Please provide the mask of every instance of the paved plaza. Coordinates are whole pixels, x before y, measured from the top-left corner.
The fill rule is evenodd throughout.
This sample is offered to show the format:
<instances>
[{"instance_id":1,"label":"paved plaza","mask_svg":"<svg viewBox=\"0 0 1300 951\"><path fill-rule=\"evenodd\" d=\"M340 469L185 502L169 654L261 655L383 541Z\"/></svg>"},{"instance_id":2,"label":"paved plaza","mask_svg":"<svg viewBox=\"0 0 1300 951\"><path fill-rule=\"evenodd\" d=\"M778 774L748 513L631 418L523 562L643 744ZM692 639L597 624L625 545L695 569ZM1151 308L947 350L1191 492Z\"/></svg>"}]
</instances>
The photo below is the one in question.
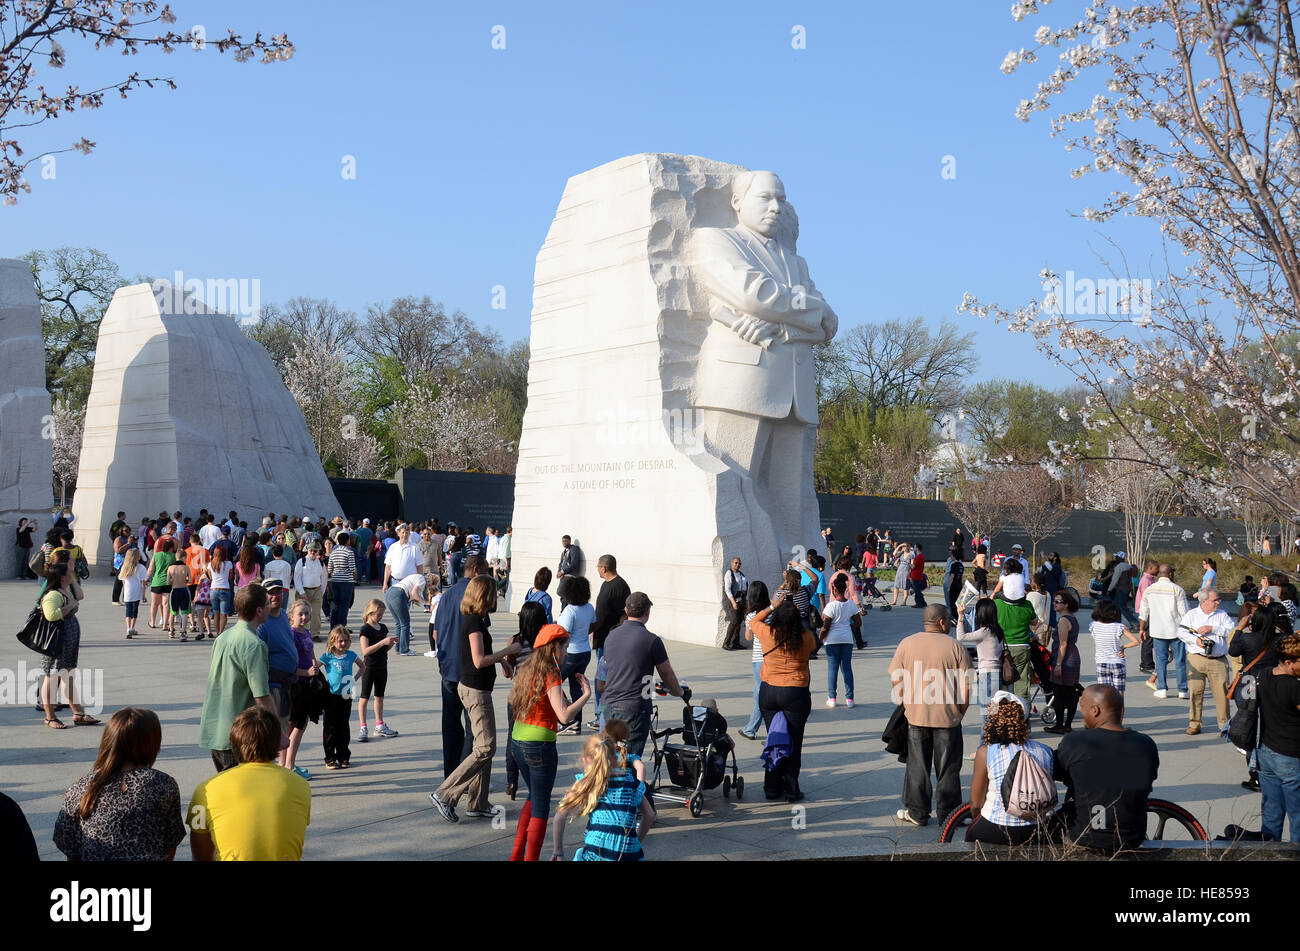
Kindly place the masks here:
<instances>
[{"instance_id":1,"label":"paved plaza","mask_svg":"<svg viewBox=\"0 0 1300 951\"><path fill-rule=\"evenodd\" d=\"M675 642L651 620L648 627L666 637L673 667L699 698L714 697L729 723L745 785L745 800L723 799L721 787L706 794L704 813L695 819L680 805L664 804L646 846L648 859L771 859L854 856L935 842L938 824L916 829L896 821L905 767L885 751L879 738L891 709L887 665L900 638L920 629L920 610L871 611L863 627L871 646L854 654L857 708L826 710L825 660L812 661L813 712L805 742L801 785L808 798L797 806L762 799L761 744L738 735L751 709L752 676L749 651L733 653ZM433 859L504 860L509 853L519 806L503 795L506 683L499 679L495 694L499 747L493 764L491 801L504 807L503 821L463 819L455 826L441 820L426 796L441 779L440 686L434 658L391 656L386 718L401 736L357 744L354 714L351 770L324 770L320 724L310 724L298 763L312 772L312 818L304 851L304 859ZM93 684L102 673L101 719L125 705L155 709L163 723L163 748L157 767L176 777L186 804L196 784L214 773L208 752L196 746L211 643L172 641L140 621L141 637L125 640L121 607L110 605L110 582L97 578L86 584L87 597L81 610L81 667ZM62 859L52 842L52 828L65 791L94 762L102 727L71 727L65 731L48 730L30 702L12 695L15 676L38 669L40 658L14 640L35 596L36 582L0 582L0 658L0 788L19 802L34 830L43 859ZM1241 789L1245 759L1213 732L1186 737L1187 701L1156 700L1142 684L1135 649L1130 651L1127 725L1150 735L1158 745L1162 764L1154 795L1181 803L1214 835L1231 823L1259 829L1259 795ZM553 801L558 802L575 765L582 738L559 738L561 770ZM658 700L660 727L680 724L681 704L671 698ZM978 746L979 714L973 707L964 720L966 752ZM413 611L414 648L427 650L427 614ZM1081 639L1084 683L1093 681L1092 643L1086 633ZM503 612L493 617L496 638L515 630L514 617ZM359 627L359 606L379 589L362 585L350 621ZM1032 735L1054 748L1060 738L1042 733L1040 723ZM570 851L582 838L576 823L565 838ZM963 764L963 791L968 795L971 761ZM182 844L176 858L189 860L188 845Z\"/></svg>"}]
</instances>

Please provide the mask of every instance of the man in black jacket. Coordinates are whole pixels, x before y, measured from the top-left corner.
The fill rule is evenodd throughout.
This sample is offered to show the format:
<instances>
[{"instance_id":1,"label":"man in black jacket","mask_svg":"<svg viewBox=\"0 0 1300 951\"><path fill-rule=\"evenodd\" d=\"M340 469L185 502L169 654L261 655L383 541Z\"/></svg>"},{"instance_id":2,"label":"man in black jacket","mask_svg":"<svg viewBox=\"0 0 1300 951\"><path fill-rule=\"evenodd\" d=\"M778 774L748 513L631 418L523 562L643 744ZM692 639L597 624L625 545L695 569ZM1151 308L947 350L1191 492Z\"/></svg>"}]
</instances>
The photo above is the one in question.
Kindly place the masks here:
<instances>
[{"instance_id":1,"label":"man in black jacket","mask_svg":"<svg viewBox=\"0 0 1300 951\"><path fill-rule=\"evenodd\" d=\"M596 619L592 634L592 645L596 655L598 668L604 653L605 640L611 630L626 619L624 610L627 599L631 593L629 585L617 572L616 558L611 554L603 554L597 561L597 572L602 581L596 601ZM601 700L601 693L597 690L595 697L596 718L587 725L593 729L598 729Z\"/></svg>"}]
</instances>

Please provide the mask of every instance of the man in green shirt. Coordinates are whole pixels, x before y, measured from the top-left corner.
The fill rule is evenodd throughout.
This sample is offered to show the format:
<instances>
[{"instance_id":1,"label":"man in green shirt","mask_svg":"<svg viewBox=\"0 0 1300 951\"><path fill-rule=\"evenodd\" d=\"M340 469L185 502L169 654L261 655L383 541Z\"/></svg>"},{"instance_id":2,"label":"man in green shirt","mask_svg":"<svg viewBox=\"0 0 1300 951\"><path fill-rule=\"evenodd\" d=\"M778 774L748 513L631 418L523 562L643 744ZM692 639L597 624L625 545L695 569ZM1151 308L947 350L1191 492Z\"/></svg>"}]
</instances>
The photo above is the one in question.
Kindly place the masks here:
<instances>
[{"instance_id":1,"label":"man in green shirt","mask_svg":"<svg viewBox=\"0 0 1300 951\"><path fill-rule=\"evenodd\" d=\"M1036 619L1036 611L1025 597L1010 602L1000 597L995 600L999 625L1003 631L1005 639L1017 672L1017 679L1011 690L1028 702L1030 697L1032 673L1030 654L1033 637L1031 626Z\"/></svg>"},{"instance_id":2,"label":"man in green shirt","mask_svg":"<svg viewBox=\"0 0 1300 951\"><path fill-rule=\"evenodd\" d=\"M254 583L242 589L235 596L235 610L239 620L214 641L200 728L199 744L209 749L218 772L238 764L230 746L230 730L238 715L254 704L276 713L270 693L267 645L257 636L256 628L267 620L269 612L269 600L266 588Z\"/></svg>"}]
</instances>

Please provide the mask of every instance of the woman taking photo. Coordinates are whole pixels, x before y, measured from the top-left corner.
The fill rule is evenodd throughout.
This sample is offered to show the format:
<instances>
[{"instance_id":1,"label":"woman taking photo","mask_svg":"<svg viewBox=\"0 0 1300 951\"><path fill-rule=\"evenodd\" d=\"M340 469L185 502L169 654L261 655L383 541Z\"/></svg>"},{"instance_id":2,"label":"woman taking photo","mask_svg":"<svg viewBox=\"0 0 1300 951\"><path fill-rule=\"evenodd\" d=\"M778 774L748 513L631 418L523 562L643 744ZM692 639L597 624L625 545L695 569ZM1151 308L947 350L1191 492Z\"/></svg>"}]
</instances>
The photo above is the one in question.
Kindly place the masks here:
<instances>
[{"instance_id":1,"label":"woman taking photo","mask_svg":"<svg viewBox=\"0 0 1300 951\"><path fill-rule=\"evenodd\" d=\"M529 796L520 813L510 861L538 861L543 844L551 806L551 796L558 768L556 737L559 724L576 718L591 695L591 688L585 677L578 675L583 692L570 704L566 704L562 692L561 663L567 651L567 632L557 624L546 624L533 641L533 650L515 674L510 700L516 718L512 730L515 754L522 777L528 788Z\"/></svg>"},{"instance_id":2,"label":"woman taking photo","mask_svg":"<svg viewBox=\"0 0 1300 951\"><path fill-rule=\"evenodd\" d=\"M992 598L981 598L975 605L975 630L965 632L965 616L958 617L955 638L961 645L974 647L976 651L977 691L977 701L984 712L984 722L987 723L987 708L1000 688L1003 649L1005 642L1004 634L998 619L997 603Z\"/></svg>"},{"instance_id":3,"label":"woman taking photo","mask_svg":"<svg viewBox=\"0 0 1300 951\"><path fill-rule=\"evenodd\" d=\"M1050 650L1052 661L1051 683L1053 690L1052 704L1057 714L1056 724L1045 729L1045 733L1062 734L1071 732L1079 696L1078 688L1081 660L1077 644L1079 632L1079 624L1075 615L1079 608L1078 598L1071 589L1065 588L1057 592L1053 604L1058 616L1057 623L1051 630ZM1046 630L1045 624L1039 630Z\"/></svg>"},{"instance_id":4,"label":"woman taking photo","mask_svg":"<svg viewBox=\"0 0 1300 951\"><path fill-rule=\"evenodd\" d=\"M69 788L54 828L54 844L72 861L172 861L176 848L185 836L178 785L173 777L152 768L160 750L162 735L159 719L152 710L129 707L117 711L106 726L92 771Z\"/></svg>"},{"instance_id":5,"label":"woman taking photo","mask_svg":"<svg viewBox=\"0 0 1300 951\"><path fill-rule=\"evenodd\" d=\"M58 656L45 656L43 666L44 676L39 690L47 728L59 730L66 729L66 725L54 715L55 676L62 684L74 714L73 721L74 725L99 725L101 721L87 714L77 701L75 693L76 679L73 675L77 666L79 655L80 628L76 614L85 595L73 574L65 553L59 553L64 557L49 565L46 573L47 589L40 602L43 615L47 621L62 621L62 631Z\"/></svg>"},{"instance_id":6,"label":"woman taking photo","mask_svg":"<svg viewBox=\"0 0 1300 951\"><path fill-rule=\"evenodd\" d=\"M482 818L492 816L488 799L491 764L496 748L496 729L492 692L496 677L495 665L522 652L522 645L513 642L493 654L489 616L496 606L496 589L491 577L477 576L468 583L461 605L461 668L457 692L473 727L473 748L471 753L429 798L447 822L459 822L455 806L462 795L468 795L467 817Z\"/></svg>"},{"instance_id":7,"label":"woman taking photo","mask_svg":"<svg viewBox=\"0 0 1300 951\"><path fill-rule=\"evenodd\" d=\"M1002 786L1012 759L1020 751L1031 757L1051 776L1053 772L1053 752L1042 743L1028 740L1027 704L1022 699L1004 691L998 691L984 711L983 743L975 753L970 798L973 822L967 830L966 841L1002 845L1021 845L1031 840L1041 828L1040 823L1008 814L1002 798Z\"/></svg>"},{"instance_id":8,"label":"woman taking photo","mask_svg":"<svg viewBox=\"0 0 1300 951\"><path fill-rule=\"evenodd\" d=\"M901 543L898 547L897 568L892 600L891 605L895 607L899 606L899 595L902 594L902 605L906 605L909 592L908 582L912 564L912 557L909 546L905 543Z\"/></svg>"},{"instance_id":9,"label":"woman taking photo","mask_svg":"<svg viewBox=\"0 0 1300 951\"><path fill-rule=\"evenodd\" d=\"M765 769L764 789L767 800L784 799L792 804L805 798L799 787L802 746L806 722L811 712L810 679L808 661L816 646L816 638L805 627L792 598L786 591L779 591L773 605L756 613L750 624L750 631L760 642L763 653L760 705L764 722L770 737L772 720L778 712L784 714L790 738L790 755L783 759L772 769Z\"/></svg>"}]
</instances>

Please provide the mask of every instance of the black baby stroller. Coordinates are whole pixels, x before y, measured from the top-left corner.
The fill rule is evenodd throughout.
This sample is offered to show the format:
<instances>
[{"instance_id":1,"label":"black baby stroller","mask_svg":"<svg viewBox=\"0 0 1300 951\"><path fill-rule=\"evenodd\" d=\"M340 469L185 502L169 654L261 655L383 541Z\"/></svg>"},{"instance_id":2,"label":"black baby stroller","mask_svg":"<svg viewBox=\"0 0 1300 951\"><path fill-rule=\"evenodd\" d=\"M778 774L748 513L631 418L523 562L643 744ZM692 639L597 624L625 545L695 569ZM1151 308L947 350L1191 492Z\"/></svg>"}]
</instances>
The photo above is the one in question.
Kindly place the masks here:
<instances>
[{"instance_id":1,"label":"black baby stroller","mask_svg":"<svg viewBox=\"0 0 1300 951\"><path fill-rule=\"evenodd\" d=\"M855 571L855 575L861 587L859 595L859 602L863 611L868 611L877 606L883 611L890 611L892 607L889 602L878 589L874 572L859 568Z\"/></svg>"},{"instance_id":2,"label":"black baby stroller","mask_svg":"<svg viewBox=\"0 0 1300 951\"><path fill-rule=\"evenodd\" d=\"M722 785L724 798L734 789L737 799L743 798L744 780L738 774L733 742L727 733L727 720L709 706L689 705L683 708L683 727L651 732L653 747L653 775L650 784L654 802L676 802L688 806L692 816L698 817L703 811L703 791ZM661 774L666 764L669 788L682 790L678 793L660 791ZM680 745L669 742L670 737L681 735Z\"/></svg>"}]
</instances>

